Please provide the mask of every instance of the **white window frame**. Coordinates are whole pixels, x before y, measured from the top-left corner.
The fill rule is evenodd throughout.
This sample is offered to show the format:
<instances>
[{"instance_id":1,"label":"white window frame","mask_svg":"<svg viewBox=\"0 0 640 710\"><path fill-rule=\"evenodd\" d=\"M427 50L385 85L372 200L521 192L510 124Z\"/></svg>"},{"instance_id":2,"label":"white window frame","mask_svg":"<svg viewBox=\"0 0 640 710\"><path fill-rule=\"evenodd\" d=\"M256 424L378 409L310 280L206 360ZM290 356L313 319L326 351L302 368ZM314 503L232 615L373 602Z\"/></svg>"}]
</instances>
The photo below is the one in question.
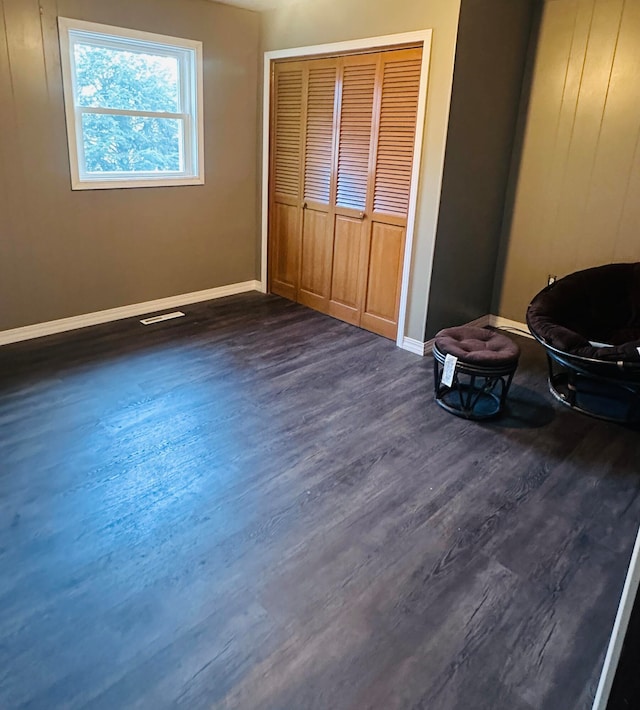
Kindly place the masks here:
<instances>
[{"instance_id":1,"label":"white window frame","mask_svg":"<svg viewBox=\"0 0 640 710\"><path fill-rule=\"evenodd\" d=\"M72 190L155 187L204 184L203 58L201 42L67 18L59 16L58 20L64 97L68 139ZM94 108L79 106L76 101L76 84L74 46L76 41L97 46L175 57L178 61L180 77L180 113L171 113L105 108ZM184 128L183 135L184 169L180 171L144 172L88 172L85 167L82 128L82 116L86 113L182 119Z\"/></svg>"}]
</instances>

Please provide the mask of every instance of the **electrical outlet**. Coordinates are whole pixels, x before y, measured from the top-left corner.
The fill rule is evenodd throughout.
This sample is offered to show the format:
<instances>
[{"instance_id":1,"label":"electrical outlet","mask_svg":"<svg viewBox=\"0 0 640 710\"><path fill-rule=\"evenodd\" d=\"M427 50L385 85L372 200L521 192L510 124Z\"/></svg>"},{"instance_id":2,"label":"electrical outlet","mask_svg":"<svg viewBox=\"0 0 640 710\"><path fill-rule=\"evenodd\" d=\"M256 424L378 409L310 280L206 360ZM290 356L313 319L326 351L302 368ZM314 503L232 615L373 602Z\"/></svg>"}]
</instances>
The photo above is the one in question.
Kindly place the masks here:
<instances>
[{"instance_id":1,"label":"electrical outlet","mask_svg":"<svg viewBox=\"0 0 640 710\"><path fill-rule=\"evenodd\" d=\"M549 274L548 277L548 285L551 285L556 282L558 276Z\"/></svg>"}]
</instances>

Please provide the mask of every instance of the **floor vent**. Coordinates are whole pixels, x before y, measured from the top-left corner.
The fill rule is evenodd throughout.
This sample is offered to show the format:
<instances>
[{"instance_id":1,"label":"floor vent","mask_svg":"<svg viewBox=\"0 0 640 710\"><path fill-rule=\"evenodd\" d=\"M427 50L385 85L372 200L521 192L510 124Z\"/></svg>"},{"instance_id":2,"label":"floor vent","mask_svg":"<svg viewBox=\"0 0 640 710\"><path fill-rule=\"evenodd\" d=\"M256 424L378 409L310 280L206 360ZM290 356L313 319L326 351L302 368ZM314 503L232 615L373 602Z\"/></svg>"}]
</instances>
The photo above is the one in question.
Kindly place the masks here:
<instances>
[{"instance_id":1,"label":"floor vent","mask_svg":"<svg viewBox=\"0 0 640 710\"><path fill-rule=\"evenodd\" d=\"M139 322L145 325L149 325L185 316L185 313L178 311L160 315L143 319Z\"/></svg>"}]
</instances>

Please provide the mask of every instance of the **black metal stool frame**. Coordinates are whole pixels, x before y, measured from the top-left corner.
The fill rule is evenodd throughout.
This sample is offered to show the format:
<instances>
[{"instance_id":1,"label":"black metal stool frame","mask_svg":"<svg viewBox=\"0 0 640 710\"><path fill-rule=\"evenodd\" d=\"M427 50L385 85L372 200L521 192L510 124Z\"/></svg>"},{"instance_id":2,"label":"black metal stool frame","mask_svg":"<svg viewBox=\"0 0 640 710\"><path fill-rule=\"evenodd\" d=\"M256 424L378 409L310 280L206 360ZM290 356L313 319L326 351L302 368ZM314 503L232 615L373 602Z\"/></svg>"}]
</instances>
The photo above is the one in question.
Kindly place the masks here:
<instances>
[{"instance_id":1,"label":"black metal stool frame","mask_svg":"<svg viewBox=\"0 0 640 710\"><path fill-rule=\"evenodd\" d=\"M472 364L458 360L451 388L441 384L442 375L446 354L441 352L435 344L433 348L434 364L434 384L436 403L447 411L458 416L471 420L484 420L497 417L502 413L517 366L517 362L514 364L489 367ZM495 408L486 413L479 414L474 410L483 397L494 399ZM455 406L445 401L444 397L451 393L457 393L460 406ZM458 375L465 375L469 377L469 382L461 382ZM498 386L501 388L499 396L495 391ZM480 377L484 382L475 384Z\"/></svg>"}]
</instances>

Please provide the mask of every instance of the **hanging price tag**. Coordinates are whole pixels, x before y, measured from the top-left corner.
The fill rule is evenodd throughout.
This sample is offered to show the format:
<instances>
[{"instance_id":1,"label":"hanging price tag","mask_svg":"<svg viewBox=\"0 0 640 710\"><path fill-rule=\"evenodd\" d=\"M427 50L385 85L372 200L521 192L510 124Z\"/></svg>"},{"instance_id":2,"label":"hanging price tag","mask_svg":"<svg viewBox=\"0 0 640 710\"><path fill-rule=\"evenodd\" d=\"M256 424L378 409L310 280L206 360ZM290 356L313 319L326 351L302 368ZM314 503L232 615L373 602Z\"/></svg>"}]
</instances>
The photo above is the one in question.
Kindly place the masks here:
<instances>
[{"instance_id":1,"label":"hanging price tag","mask_svg":"<svg viewBox=\"0 0 640 710\"><path fill-rule=\"evenodd\" d=\"M452 386L456 368L458 360L458 358L448 354L445 358L443 372L441 380L441 384L447 387L451 387Z\"/></svg>"}]
</instances>

